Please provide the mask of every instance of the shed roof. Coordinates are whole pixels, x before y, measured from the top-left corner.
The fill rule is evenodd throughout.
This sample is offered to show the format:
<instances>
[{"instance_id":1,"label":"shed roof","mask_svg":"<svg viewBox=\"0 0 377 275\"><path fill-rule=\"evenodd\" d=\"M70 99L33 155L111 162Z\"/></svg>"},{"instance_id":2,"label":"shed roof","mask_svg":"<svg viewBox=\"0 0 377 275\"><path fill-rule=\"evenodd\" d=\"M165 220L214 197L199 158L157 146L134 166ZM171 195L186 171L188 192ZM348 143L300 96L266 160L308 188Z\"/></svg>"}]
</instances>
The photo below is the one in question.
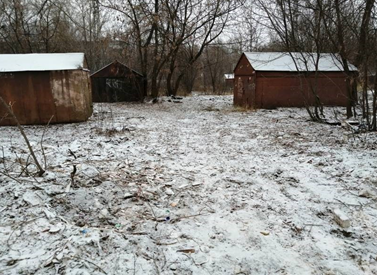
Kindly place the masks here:
<instances>
[{"instance_id":1,"label":"shed roof","mask_svg":"<svg viewBox=\"0 0 377 275\"><path fill-rule=\"evenodd\" d=\"M34 71L46 71L69 70L75 70L84 68L84 53L47 53L43 54L0 54L0 72L11 72Z\"/></svg>"},{"instance_id":2,"label":"shed roof","mask_svg":"<svg viewBox=\"0 0 377 275\"><path fill-rule=\"evenodd\" d=\"M126 72L124 71L130 72L139 76L143 77L143 75L137 71L134 70L122 63L117 60L116 60L111 63L96 71L89 76L92 77L120 77L119 74L123 74ZM108 71L107 71L111 66L115 66L122 67L124 70L120 72L118 70L114 72Z\"/></svg>"},{"instance_id":3,"label":"shed roof","mask_svg":"<svg viewBox=\"0 0 377 275\"><path fill-rule=\"evenodd\" d=\"M295 72L316 71L315 66L317 57L317 53L283 52L244 52L246 57L255 71L274 71ZM344 70L339 56L335 54L321 53L320 56L318 66L318 71L327 72L339 72ZM350 71L357 71L357 69L354 65L350 64Z\"/></svg>"}]
</instances>

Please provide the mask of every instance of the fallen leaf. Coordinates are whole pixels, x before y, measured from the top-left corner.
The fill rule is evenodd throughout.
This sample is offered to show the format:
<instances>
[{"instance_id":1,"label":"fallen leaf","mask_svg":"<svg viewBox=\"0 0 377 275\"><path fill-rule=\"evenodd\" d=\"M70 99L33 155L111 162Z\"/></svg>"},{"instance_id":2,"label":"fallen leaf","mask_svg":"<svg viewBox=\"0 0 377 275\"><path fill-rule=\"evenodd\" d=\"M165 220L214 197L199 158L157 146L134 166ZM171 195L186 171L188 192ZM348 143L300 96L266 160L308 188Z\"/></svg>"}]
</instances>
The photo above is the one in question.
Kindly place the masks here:
<instances>
[{"instance_id":1,"label":"fallen leaf","mask_svg":"<svg viewBox=\"0 0 377 275\"><path fill-rule=\"evenodd\" d=\"M195 253L195 249L180 249L182 250L177 250L177 252L188 253Z\"/></svg>"}]
</instances>

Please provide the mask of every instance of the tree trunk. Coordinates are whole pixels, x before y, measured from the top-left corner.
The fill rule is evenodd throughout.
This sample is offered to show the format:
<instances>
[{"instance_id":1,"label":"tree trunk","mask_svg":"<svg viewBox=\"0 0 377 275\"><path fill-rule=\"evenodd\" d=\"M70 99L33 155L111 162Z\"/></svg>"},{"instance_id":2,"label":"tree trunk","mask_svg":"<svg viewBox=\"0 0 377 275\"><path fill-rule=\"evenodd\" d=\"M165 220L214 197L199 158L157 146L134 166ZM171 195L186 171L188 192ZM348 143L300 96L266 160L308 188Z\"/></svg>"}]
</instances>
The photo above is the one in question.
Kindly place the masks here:
<instances>
[{"instance_id":1,"label":"tree trunk","mask_svg":"<svg viewBox=\"0 0 377 275\"><path fill-rule=\"evenodd\" d=\"M373 109L372 126L372 130L375 131L377 130L377 77L375 74L374 83L374 91L372 107ZM377 60L375 60L375 70L377 70Z\"/></svg>"},{"instance_id":2,"label":"tree trunk","mask_svg":"<svg viewBox=\"0 0 377 275\"><path fill-rule=\"evenodd\" d=\"M337 33L339 45L339 51L342 61L345 72L347 76L346 82L347 92L347 108L346 106L347 114L347 118L349 118L353 116L352 107L353 106L355 101L353 97L353 95L350 78L352 77L349 69L345 47L344 35L343 22L341 16L341 12L339 0L334 0L336 13L337 23L336 21L337 27Z\"/></svg>"}]
</instances>

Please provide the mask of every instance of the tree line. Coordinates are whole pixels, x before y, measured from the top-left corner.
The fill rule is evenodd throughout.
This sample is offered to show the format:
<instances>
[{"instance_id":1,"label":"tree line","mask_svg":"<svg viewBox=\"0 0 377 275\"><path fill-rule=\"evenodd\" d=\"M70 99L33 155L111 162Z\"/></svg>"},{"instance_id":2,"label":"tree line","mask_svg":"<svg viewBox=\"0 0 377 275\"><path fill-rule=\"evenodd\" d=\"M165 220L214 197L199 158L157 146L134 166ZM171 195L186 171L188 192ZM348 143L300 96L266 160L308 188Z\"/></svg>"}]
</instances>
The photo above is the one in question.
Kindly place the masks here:
<instances>
[{"instance_id":1,"label":"tree line","mask_svg":"<svg viewBox=\"0 0 377 275\"><path fill-rule=\"evenodd\" d=\"M163 92L175 96L179 90L190 92L195 82L199 82L206 87L213 85L212 90L218 90L218 82L222 83L223 72L231 72L235 56L228 47L212 45L214 41L218 42L222 33L244 1L239 0L83 0L55 1L45 0L3 0L0 5L0 53L21 53L85 52L89 68L94 71L116 59L134 68L147 77L148 93L154 98ZM213 52L216 58L210 60ZM203 81L197 81L200 76Z\"/></svg>"},{"instance_id":2,"label":"tree line","mask_svg":"<svg viewBox=\"0 0 377 275\"><path fill-rule=\"evenodd\" d=\"M366 123L369 130L376 130L376 116L377 106L376 97L377 81L375 76L377 69L377 50L375 46L377 41L376 0L355 1L345 0L256 0L257 4L260 8L262 18L267 22L265 26L270 32L272 39L271 43L275 50L282 51L305 53L306 52L316 53L317 60L313 61L317 66L320 53L335 53L342 65L342 69L348 75L347 80L348 99L347 112L347 118L357 115L356 103L360 103L362 116ZM313 120L321 120L323 115L320 97L312 110L308 109L310 115ZM359 72L358 80L351 72L350 62L358 68ZM355 89L358 84L361 91L361 99Z\"/></svg>"},{"instance_id":3,"label":"tree line","mask_svg":"<svg viewBox=\"0 0 377 275\"><path fill-rule=\"evenodd\" d=\"M349 103L347 107L347 116L356 115L356 101L362 105L362 115L367 122L369 128L376 130L377 126L376 117L377 110L376 97L377 80L375 76L377 69L377 28L375 0L354 1L350 0L155 0L2 0L0 4L0 53L74 52L80 51L85 52L89 68L94 71L116 59L127 64L147 77L147 93L154 97L163 94L175 95L181 91L188 93L195 89L207 90L216 93L224 92L223 75L232 71L242 51L272 51L326 53L337 53L345 71L350 76L347 80ZM351 75L349 62L357 66L359 73L358 86L361 91L359 99L353 91L354 80ZM308 110L314 119L320 119L322 111L321 102L319 98L314 110Z\"/></svg>"}]
</instances>

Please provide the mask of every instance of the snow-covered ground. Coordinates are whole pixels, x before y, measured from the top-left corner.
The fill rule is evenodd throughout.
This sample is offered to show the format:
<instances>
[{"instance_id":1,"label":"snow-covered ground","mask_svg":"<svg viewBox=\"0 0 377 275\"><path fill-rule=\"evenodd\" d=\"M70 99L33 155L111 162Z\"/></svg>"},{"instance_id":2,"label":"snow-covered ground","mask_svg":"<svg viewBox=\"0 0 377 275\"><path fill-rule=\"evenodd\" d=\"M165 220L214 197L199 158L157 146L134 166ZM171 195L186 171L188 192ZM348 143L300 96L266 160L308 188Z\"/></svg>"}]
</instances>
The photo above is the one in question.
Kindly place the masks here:
<instances>
[{"instance_id":1,"label":"snow-covered ground","mask_svg":"<svg viewBox=\"0 0 377 275\"><path fill-rule=\"evenodd\" d=\"M261 110L245 112L232 106L232 97L193 96L183 99L182 103L165 102L156 104L96 104L93 117L87 123L24 127L42 163L47 164L47 172L42 178L27 176L22 170L34 171L23 141L15 127L0 127L0 270L0 274L347 274L377 274L377 133L353 135L346 128L310 122L304 109ZM334 209L342 211L350 220L351 226L343 229L335 222ZM46 159L41 156L41 141L44 132L43 146ZM74 164L78 171L71 177Z\"/></svg>"}]
</instances>

